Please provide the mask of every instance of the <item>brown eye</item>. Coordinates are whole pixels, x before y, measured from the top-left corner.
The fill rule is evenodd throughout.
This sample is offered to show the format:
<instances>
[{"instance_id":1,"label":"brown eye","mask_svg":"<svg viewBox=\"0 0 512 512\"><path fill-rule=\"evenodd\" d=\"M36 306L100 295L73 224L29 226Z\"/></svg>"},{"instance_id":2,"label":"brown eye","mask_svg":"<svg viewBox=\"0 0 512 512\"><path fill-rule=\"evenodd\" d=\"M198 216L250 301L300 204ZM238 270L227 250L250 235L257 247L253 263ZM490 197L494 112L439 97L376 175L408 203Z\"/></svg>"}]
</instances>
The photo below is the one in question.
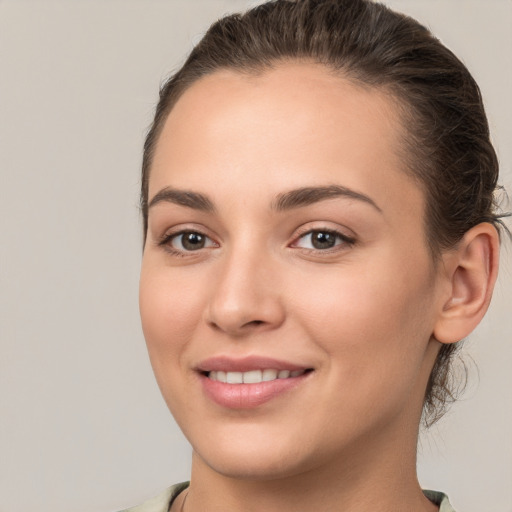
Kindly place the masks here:
<instances>
[{"instance_id":1,"label":"brown eye","mask_svg":"<svg viewBox=\"0 0 512 512\"><path fill-rule=\"evenodd\" d=\"M313 250L326 250L343 245L350 246L354 244L355 240L336 231L319 229L310 231L301 236L294 245L296 247Z\"/></svg>"},{"instance_id":2,"label":"brown eye","mask_svg":"<svg viewBox=\"0 0 512 512\"><path fill-rule=\"evenodd\" d=\"M201 233L197 232L189 231L185 231L177 234L172 237L171 242L172 247L180 251L193 251L213 246L214 244L209 238Z\"/></svg>"},{"instance_id":3,"label":"brown eye","mask_svg":"<svg viewBox=\"0 0 512 512\"><path fill-rule=\"evenodd\" d=\"M328 249L334 247L336 244L336 235L332 233L328 232L320 231L313 231L311 234L311 242L312 246L316 249Z\"/></svg>"}]
</instances>

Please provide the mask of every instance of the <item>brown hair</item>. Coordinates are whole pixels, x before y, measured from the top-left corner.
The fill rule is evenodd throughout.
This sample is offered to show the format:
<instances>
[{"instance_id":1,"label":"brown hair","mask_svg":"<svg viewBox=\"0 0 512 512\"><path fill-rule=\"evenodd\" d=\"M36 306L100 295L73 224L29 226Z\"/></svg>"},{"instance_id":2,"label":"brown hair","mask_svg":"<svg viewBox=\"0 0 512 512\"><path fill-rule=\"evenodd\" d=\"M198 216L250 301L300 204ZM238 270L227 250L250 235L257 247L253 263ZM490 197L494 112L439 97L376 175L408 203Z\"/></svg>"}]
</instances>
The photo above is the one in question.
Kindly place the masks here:
<instances>
[{"instance_id":1,"label":"brown hair","mask_svg":"<svg viewBox=\"0 0 512 512\"><path fill-rule=\"evenodd\" d=\"M461 61L423 26L413 19L369 0L275 0L263 4L244 13L227 16L214 23L194 49L184 64L162 87L153 123L146 138L143 155L141 204L145 237L147 230L148 184L151 165L156 144L168 114L186 89L202 77L221 69L230 69L245 73L259 73L272 68L282 60L299 59L321 63L344 77L361 84L386 90L399 108L404 126L404 156L408 171L420 184L427 198L426 237L435 262L442 251L455 246L469 229L481 222L488 222L498 227L502 222L496 211L494 199L498 176L498 161L489 137L489 129L478 85ZM430 425L443 414L446 404L456 398L450 382L450 363L460 344L444 344L440 351L430 377L424 401L425 423Z\"/></svg>"}]
</instances>

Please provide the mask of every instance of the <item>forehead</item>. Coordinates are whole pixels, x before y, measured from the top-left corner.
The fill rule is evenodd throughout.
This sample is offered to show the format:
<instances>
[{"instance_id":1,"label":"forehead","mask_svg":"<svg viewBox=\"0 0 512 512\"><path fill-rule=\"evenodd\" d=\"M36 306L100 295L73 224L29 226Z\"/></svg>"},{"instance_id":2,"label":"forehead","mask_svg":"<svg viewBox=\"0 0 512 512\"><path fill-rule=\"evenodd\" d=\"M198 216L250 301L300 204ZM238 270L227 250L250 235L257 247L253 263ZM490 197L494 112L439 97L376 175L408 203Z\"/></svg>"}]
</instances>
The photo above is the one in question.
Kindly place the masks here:
<instances>
[{"instance_id":1,"label":"forehead","mask_svg":"<svg viewBox=\"0 0 512 512\"><path fill-rule=\"evenodd\" d=\"M252 176L259 186L275 190L343 181L342 185L371 194L388 191L382 201L403 201L404 187L409 187L415 201L422 201L421 193L405 171L405 164L401 156L404 133L394 99L383 91L356 83L319 64L290 62L254 75L228 70L218 71L199 80L185 91L168 116L158 142L153 162L149 187L150 198L160 189L169 185L215 192L219 184L229 180L233 186Z\"/></svg>"}]
</instances>

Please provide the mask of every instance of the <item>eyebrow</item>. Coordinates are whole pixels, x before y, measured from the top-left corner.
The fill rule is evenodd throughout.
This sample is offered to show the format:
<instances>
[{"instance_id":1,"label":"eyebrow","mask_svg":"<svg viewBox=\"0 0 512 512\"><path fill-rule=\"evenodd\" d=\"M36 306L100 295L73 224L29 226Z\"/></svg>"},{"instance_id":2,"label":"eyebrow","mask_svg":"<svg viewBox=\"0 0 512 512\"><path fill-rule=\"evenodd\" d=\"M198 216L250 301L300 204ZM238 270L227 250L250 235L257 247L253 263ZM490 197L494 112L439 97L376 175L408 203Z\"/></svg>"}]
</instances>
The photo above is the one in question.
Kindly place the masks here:
<instances>
[{"instance_id":1,"label":"eyebrow","mask_svg":"<svg viewBox=\"0 0 512 512\"><path fill-rule=\"evenodd\" d=\"M337 185L329 185L331 186L311 187L305 187L292 190L278 195L272 204L272 208L278 211L284 211L309 205L321 201L339 197L343 197L357 200L369 204L379 212L382 213L381 208L369 197L361 193L345 187Z\"/></svg>"},{"instance_id":2,"label":"eyebrow","mask_svg":"<svg viewBox=\"0 0 512 512\"><path fill-rule=\"evenodd\" d=\"M370 205L382 214L381 209L370 197L346 187L338 185L329 185L331 186L309 187L304 187L285 192L277 195L276 199L272 203L272 209L279 212L307 206L321 201L339 197L359 200ZM148 209L162 202L168 202L205 212L211 213L216 211L214 204L206 195L193 191L175 189L171 187L166 187L158 192L151 200L148 206Z\"/></svg>"},{"instance_id":3,"label":"eyebrow","mask_svg":"<svg viewBox=\"0 0 512 512\"><path fill-rule=\"evenodd\" d=\"M215 208L213 203L206 195L199 193L186 190L180 190L170 187L166 187L158 192L151 200L148 206L148 209L160 203L165 202L173 203L182 206L205 212L214 212Z\"/></svg>"}]
</instances>

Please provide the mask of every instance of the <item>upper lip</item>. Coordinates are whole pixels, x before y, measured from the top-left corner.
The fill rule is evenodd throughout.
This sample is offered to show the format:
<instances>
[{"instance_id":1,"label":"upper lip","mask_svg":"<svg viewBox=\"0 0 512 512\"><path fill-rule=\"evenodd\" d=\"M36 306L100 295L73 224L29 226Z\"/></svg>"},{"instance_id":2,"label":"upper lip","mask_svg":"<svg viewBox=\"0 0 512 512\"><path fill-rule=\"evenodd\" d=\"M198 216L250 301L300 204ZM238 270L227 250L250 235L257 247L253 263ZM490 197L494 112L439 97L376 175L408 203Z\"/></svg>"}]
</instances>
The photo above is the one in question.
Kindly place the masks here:
<instances>
[{"instance_id":1,"label":"upper lip","mask_svg":"<svg viewBox=\"0 0 512 512\"><path fill-rule=\"evenodd\" d=\"M298 364L263 356L255 356L254 355L240 358L236 358L228 356L216 356L208 358L200 362L196 367L198 371L203 372L217 371L236 372L244 372L262 369L288 370L293 371L310 369L310 366Z\"/></svg>"}]
</instances>

